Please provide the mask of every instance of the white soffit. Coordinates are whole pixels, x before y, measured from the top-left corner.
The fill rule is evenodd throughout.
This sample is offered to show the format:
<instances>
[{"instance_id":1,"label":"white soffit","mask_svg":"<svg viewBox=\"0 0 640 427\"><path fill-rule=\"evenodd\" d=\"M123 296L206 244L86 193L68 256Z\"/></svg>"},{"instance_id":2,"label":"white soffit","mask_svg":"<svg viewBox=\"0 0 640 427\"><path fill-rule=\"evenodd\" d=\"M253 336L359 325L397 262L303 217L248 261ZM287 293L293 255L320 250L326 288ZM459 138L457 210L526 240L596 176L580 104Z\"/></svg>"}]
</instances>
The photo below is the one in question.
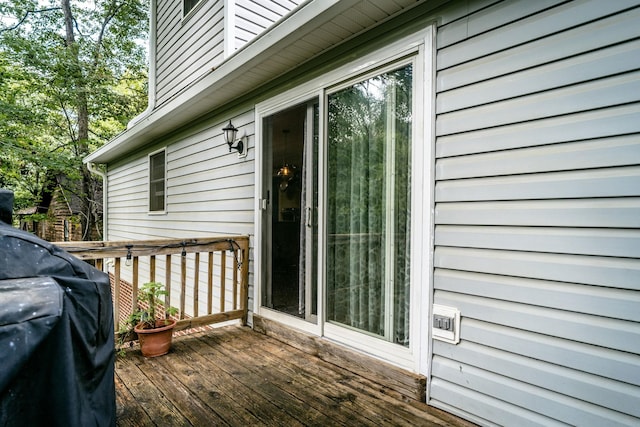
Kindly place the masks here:
<instances>
[{"instance_id":1,"label":"white soffit","mask_svg":"<svg viewBox=\"0 0 640 427\"><path fill-rule=\"evenodd\" d=\"M313 0L303 4L264 33L243 47L210 72L167 102L159 106L111 141L85 158L84 163L108 163L147 144L151 141L179 128L192 120L210 112L276 78L350 37L374 26L407 8L416 5L420 1L412 0Z\"/></svg>"}]
</instances>

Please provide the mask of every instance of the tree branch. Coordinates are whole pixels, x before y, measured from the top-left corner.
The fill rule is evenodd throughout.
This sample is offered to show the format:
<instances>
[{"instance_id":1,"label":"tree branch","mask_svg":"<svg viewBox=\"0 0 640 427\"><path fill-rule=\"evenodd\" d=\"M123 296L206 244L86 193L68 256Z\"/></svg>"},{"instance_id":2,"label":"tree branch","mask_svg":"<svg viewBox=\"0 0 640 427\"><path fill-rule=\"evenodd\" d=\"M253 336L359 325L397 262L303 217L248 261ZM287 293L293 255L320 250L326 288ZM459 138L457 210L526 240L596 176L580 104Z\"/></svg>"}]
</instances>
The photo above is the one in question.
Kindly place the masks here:
<instances>
[{"instance_id":1,"label":"tree branch","mask_svg":"<svg viewBox=\"0 0 640 427\"><path fill-rule=\"evenodd\" d=\"M30 14L32 14L43 13L58 10L62 10L61 9L60 7L56 7L52 8L48 8L39 10L28 10L18 23L11 27L0 29L0 34L7 31L11 31L16 29L22 25L26 20Z\"/></svg>"},{"instance_id":2,"label":"tree branch","mask_svg":"<svg viewBox=\"0 0 640 427\"><path fill-rule=\"evenodd\" d=\"M99 61L100 51L103 46L102 41L104 37L107 28L112 19L114 19L118 12L126 5L126 1L121 3L115 3L112 10L106 14L102 23L96 43L96 49L94 52L94 58L93 69L97 66Z\"/></svg>"}]
</instances>

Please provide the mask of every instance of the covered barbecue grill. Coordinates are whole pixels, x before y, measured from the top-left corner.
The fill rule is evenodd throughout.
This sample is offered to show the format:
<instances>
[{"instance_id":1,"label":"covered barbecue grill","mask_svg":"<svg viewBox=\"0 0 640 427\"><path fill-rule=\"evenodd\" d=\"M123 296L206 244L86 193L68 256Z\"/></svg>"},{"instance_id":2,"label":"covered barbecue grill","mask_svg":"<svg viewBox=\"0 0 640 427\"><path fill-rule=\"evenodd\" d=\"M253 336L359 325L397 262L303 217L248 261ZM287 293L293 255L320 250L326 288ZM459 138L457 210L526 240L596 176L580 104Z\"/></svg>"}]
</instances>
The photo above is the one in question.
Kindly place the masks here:
<instances>
[{"instance_id":1,"label":"covered barbecue grill","mask_svg":"<svg viewBox=\"0 0 640 427\"><path fill-rule=\"evenodd\" d=\"M13 197L11 192L0 190L0 361L0 426L56 426L104 426L115 425L114 353L114 328L111 295L108 276L57 247L30 234L10 226Z\"/></svg>"}]
</instances>

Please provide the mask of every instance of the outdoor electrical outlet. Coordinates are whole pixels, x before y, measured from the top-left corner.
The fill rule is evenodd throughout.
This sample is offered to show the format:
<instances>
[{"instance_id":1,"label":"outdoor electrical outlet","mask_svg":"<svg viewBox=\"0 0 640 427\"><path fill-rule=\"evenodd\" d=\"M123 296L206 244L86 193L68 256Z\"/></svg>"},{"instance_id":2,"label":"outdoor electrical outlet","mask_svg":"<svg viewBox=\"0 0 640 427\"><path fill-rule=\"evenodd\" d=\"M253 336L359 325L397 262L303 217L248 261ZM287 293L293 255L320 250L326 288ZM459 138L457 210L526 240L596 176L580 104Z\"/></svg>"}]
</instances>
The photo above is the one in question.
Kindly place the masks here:
<instances>
[{"instance_id":1,"label":"outdoor electrical outlet","mask_svg":"<svg viewBox=\"0 0 640 427\"><path fill-rule=\"evenodd\" d=\"M459 332L460 326L460 311L456 308L434 304L433 306L432 329L432 335L433 339L437 339L443 341L453 344L457 344L460 340L460 336Z\"/></svg>"},{"instance_id":2,"label":"outdoor electrical outlet","mask_svg":"<svg viewBox=\"0 0 640 427\"><path fill-rule=\"evenodd\" d=\"M454 318L449 317L441 315L434 314L433 320L435 328L453 332L454 330Z\"/></svg>"}]
</instances>

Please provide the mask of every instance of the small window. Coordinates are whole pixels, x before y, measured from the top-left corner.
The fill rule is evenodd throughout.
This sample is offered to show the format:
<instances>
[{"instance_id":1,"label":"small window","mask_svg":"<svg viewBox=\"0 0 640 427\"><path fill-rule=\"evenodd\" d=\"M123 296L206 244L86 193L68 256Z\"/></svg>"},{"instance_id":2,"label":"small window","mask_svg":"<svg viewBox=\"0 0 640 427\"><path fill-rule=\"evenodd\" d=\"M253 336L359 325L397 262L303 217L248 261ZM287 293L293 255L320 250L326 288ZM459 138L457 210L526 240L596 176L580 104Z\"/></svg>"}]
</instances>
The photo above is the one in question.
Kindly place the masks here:
<instances>
[{"instance_id":1,"label":"small window","mask_svg":"<svg viewBox=\"0 0 640 427\"><path fill-rule=\"evenodd\" d=\"M165 210L165 150L149 155L149 211L156 212Z\"/></svg>"},{"instance_id":2,"label":"small window","mask_svg":"<svg viewBox=\"0 0 640 427\"><path fill-rule=\"evenodd\" d=\"M183 16L187 16L191 10L193 10L202 0L183 0Z\"/></svg>"}]
</instances>

